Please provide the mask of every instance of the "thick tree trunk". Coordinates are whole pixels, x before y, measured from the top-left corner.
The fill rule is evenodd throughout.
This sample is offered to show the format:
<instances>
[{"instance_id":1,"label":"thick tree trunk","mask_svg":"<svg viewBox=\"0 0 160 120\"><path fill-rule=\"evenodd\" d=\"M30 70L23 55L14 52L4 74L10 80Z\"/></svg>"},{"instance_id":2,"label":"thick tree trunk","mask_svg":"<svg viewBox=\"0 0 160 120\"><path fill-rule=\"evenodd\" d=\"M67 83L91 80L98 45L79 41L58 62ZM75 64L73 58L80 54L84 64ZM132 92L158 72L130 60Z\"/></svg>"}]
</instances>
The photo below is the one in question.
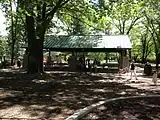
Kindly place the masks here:
<instances>
[{"instance_id":1,"label":"thick tree trunk","mask_svg":"<svg viewBox=\"0 0 160 120\"><path fill-rule=\"evenodd\" d=\"M37 51L38 59L37 57L38 61L37 59L38 67L38 71L42 73L43 73L43 43L44 39L38 39L38 53Z\"/></svg>"},{"instance_id":2,"label":"thick tree trunk","mask_svg":"<svg viewBox=\"0 0 160 120\"><path fill-rule=\"evenodd\" d=\"M26 24L27 28L26 26L27 31L28 35L27 33L28 41L28 73L35 73L39 72L38 67L38 60L39 56L37 55L40 55L36 53L40 52L37 50L39 50L38 41L37 41L35 32L34 17L32 16L27 16L26 14Z\"/></svg>"},{"instance_id":3,"label":"thick tree trunk","mask_svg":"<svg viewBox=\"0 0 160 120\"><path fill-rule=\"evenodd\" d=\"M44 2L42 9L42 11L40 10L41 8L40 7L41 5L36 7L41 11L40 12L38 12L38 17L34 18L36 19L36 28L34 24L35 23L34 19L33 15L34 17L33 9L34 7L31 1L31 0L27 1L25 1L26 10L33 16L27 16L26 14L26 27L28 35L27 34L28 40L28 51L29 55L28 68L28 72L30 73L43 72L43 45L45 32L54 15L57 11L59 9L69 2L71 0L58 0L56 3L55 7L49 12L46 11L47 4Z\"/></svg>"},{"instance_id":4,"label":"thick tree trunk","mask_svg":"<svg viewBox=\"0 0 160 120\"><path fill-rule=\"evenodd\" d=\"M37 52L38 56L38 66L39 72L43 73L43 45L45 33L45 29L46 27L44 23L39 25L38 25L36 29L36 34L39 39L37 39L38 43L38 54Z\"/></svg>"},{"instance_id":5,"label":"thick tree trunk","mask_svg":"<svg viewBox=\"0 0 160 120\"><path fill-rule=\"evenodd\" d=\"M34 73L41 72L42 74L43 70L43 44L45 32L44 26L42 25L38 25L36 29L35 28L34 22L35 22L33 17L31 16L26 16L27 29L28 37L28 52L29 56L28 67L28 73ZM37 35L37 39L36 37Z\"/></svg>"}]
</instances>

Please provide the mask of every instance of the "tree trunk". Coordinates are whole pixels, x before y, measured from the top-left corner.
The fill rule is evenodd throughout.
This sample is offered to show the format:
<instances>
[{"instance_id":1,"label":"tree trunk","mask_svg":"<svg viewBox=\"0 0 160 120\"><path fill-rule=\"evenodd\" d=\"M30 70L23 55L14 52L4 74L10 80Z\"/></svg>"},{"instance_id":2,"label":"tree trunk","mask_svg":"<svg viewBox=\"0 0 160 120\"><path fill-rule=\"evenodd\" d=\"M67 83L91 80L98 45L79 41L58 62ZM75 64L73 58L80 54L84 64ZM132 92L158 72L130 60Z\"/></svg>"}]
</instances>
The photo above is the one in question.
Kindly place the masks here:
<instances>
[{"instance_id":1,"label":"tree trunk","mask_svg":"<svg viewBox=\"0 0 160 120\"><path fill-rule=\"evenodd\" d=\"M38 48L38 53L37 51L38 56L37 60L38 66L38 71L42 73L44 72L43 69L43 43L44 39L42 38L41 38L37 40L38 42L38 46L37 44Z\"/></svg>"},{"instance_id":2,"label":"tree trunk","mask_svg":"<svg viewBox=\"0 0 160 120\"><path fill-rule=\"evenodd\" d=\"M12 38L11 51L11 65L13 65L14 61L14 48L16 40L15 38L14 29L14 25L13 14L11 14L11 34ZM10 5L11 11L12 13L12 1L10 0Z\"/></svg>"},{"instance_id":3,"label":"tree trunk","mask_svg":"<svg viewBox=\"0 0 160 120\"><path fill-rule=\"evenodd\" d=\"M39 72L43 73L43 45L45 33L46 29L45 31L46 27L45 22L44 22L41 24L37 25L36 32L36 34L39 39L37 39L38 43L38 53L37 51L38 57L38 66Z\"/></svg>"},{"instance_id":4,"label":"tree trunk","mask_svg":"<svg viewBox=\"0 0 160 120\"><path fill-rule=\"evenodd\" d=\"M143 56L142 58L142 62L143 64L147 62L146 58Z\"/></svg>"},{"instance_id":5,"label":"tree trunk","mask_svg":"<svg viewBox=\"0 0 160 120\"><path fill-rule=\"evenodd\" d=\"M106 63L108 62L109 54L110 53L105 53L105 57Z\"/></svg>"},{"instance_id":6,"label":"tree trunk","mask_svg":"<svg viewBox=\"0 0 160 120\"><path fill-rule=\"evenodd\" d=\"M37 73L39 71L38 68L38 62L39 54L37 54L39 51L38 52L39 48L38 48L39 46L37 38L36 40L35 28L34 21L34 17L32 16L27 16L26 14L26 27L27 31L28 35L27 33L28 41L28 73Z\"/></svg>"},{"instance_id":7,"label":"tree trunk","mask_svg":"<svg viewBox=\"0 0 160 120\"><path fill-rule=\"evenodd\" d=\"M26 16L27 29L28 37L28 52L29 56L28 61L28 73L35 73L39 72L43 73L43 44L45 32L45 29L44 25L40 24L42 25L37 25L36 30L35 27L34 22L35 22L33 17L31 16ZM37 39L36 37L37 35Z\"/></svg>"},{"instance_id":8,"label":"tree trunk","mask_svg":"<svg viewBox=\"0 0 160 120\"><path fill-rule=\"evenodd\" d=\"M33 13L34 7L36 7L32 4L31 0L27 0L23 3L25 3L25 5L27 12L31 14L31 16L26 15L26 30L28 34L27 36L28 38L28 52L29 56L28 67L28 72L30 73L43 72L43 46L44 38L46 30L54 15L58 10L70 1L71 0L58 0L56 3L55 7L52 8L50 12L47 12L46 9L47 6L45 2L44 3L42 9L43 10L41 10L40 6L37 6L38 10L39 11L40 9L40 12L36 13L38 14L38 17L35 17L36 21L36 22L35 22L34 17L33 17L35 13ZM35 26L34 22L37 25ZM42 15L41 13L42 12Z\"/></svg>"},{"instance_id":9,"label":"tree trunk","mask_svg":"<svg viewBox=\"0 0 160 120\"><path fill-rule=\"evenodd\" d=\"M11 64L13 67L14 63L14 45L12 45L11 50ZM13 41L13 40L12 39L12 41ZM13 44L13 43L12 42L12 44Z\"/></svg>"}]
</instances>

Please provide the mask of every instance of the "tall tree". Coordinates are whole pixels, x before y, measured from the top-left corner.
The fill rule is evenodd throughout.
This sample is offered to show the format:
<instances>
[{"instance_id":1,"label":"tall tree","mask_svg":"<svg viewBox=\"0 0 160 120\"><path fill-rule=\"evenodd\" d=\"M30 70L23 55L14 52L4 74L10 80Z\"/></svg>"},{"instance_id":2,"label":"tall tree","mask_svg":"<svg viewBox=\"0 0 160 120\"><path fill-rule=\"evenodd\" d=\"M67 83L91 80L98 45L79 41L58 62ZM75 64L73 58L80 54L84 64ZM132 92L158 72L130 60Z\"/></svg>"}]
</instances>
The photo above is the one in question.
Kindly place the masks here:
<instances>
[{"instance_id":1,"label":"tall tree","mask_svg":"<svg viewBox=\"0 0 160 120\"><path fill-rule=\"evenodd\" d=\"M113 25L114 26L118 29L118 33L121 34L129 34L133 27L137 24L138 24L139 21L142 16L142 14L141 14L143 10L143 1L136 2L138 1L135 0L125 0L117 2L113 5L111 13L111 22Z\"/></svg>"},{"instance_id":2,"label":"tall tree","mask_svg":"<svg viewBox=\"0 0 160 120\"><path fill-rule=\"evenodd\" d=\"M142 50L141 54L142 52L142 56L141 60L142 58L142 63L146 63L147 61L147 57L148 59L149 54L151 54L152 49L153 51L153 46L152 48L153 44L150 33L149 32L147 28L144 33L143 31L141 34L141 39L140 37L141 41L141 45L140 49Z\"/></svg>"},{"instance_id":3,"label":"tall tree","mask_svg":"<svg viewBox=\"0 0 160 120\"><path fill-rule=\"evenodd\" d=\"M44 1L34 0L36 1L27 0L29 1L25 1L21 2L21 7L25 9L26 18L26 22L28 37L28 44L29 64L29 69L28 67L29 72L33 73L38 72L43 72L43 43L46 31L48 29L53 17L56 15L68 14L73 16L73 13L75 13L80 16L82 16L81 18L88 16L88 19L90 19L89 16L90 18L89 14L94 14L94 15L99 12L94 12L92 13L93 8L94 10L94 6L89 2L85 0L60 0ZM99 15L97 14L97 16L101 16Z\"/></svg>"},{"instance_id":4,"label":"tall tree","mask_svg":"<svg viewBox=\"0 0 160 120\"><path fill-rule=\"evenodd\" d=\"M4 56L6 56L8 52L9 49L8 48L7 41L7 37L5 36L0 36L0 59ZM7 57L8 57L8 56L7 55Z\"/></svg>"},{"instance_id":5,"label":"tall tree","mask_svg":"<svg viewBox=\"0 0 160 120\"><path fill-rule=\"evenodd\" d=\"M148 22L146 26L146 28L147 26L152 36L153 41L155 50L156 58L156 68L158 72L158 65L160 62L159 63L160 59L160 48L159 50L160 46L160 19L159 21L160 14L159 9L160 11L160 1L154 0L153 1L149 0L149 1L145 3L145 6L147 6L145 9L144 13L147 21Z\"/></svg>"},{"instance_id":6,"label":"tall tree","mask_svg":"<svg viewBox=\"0 0 160 120\"><path fill-rule=\"evenodd\" d=\"M22 1L21 3L21 7L25 9L26 14L26 24L28 36L28 47L29 63L28 72L32 73L39 72L43 72L43 43L45 35L46 30L47 30L50 23L53 17L60 8L61 8L71 0L66 0L48 1L41 1L37 0L35 1L29 0L27 1Z\"/></svg>"},{"instance_id":7,"label":"tall tree","mask_svg":"<svg viewBox=\"0 0 160 120\"><path fill-rule=\"evenodd\" d=\"M11 65L13 65L13 61L16 55L18 58L17 53L18 52L20 48L19 44L25 39L25 30L23 17L19 11L19 1L21 0L9 0L7 1L6 1L2 3L3 9L6 15L7 22L6 22L8 34L8 42L10 50L11 58Z\"/></svg>"}]
</instances>

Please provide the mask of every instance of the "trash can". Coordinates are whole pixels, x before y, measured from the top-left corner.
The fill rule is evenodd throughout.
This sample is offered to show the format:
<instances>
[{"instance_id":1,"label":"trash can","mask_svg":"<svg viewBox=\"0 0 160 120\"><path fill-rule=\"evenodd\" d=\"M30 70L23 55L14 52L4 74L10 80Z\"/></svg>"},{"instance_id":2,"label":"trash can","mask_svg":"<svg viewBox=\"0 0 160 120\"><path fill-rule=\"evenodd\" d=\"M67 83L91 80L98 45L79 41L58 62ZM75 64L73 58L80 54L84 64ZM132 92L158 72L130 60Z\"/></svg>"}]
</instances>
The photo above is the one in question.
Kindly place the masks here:
<instances>
[{"instance_id":1,"label":"trash can","mask_svg":"<svg viewBox=\"0 0 160 120\"><path fill-rule=\"evenodd\" d=\"M150 64L146 64L144 67L144 74L148 76L152 75L152 66Z\"/></svg>"}]
</instances>

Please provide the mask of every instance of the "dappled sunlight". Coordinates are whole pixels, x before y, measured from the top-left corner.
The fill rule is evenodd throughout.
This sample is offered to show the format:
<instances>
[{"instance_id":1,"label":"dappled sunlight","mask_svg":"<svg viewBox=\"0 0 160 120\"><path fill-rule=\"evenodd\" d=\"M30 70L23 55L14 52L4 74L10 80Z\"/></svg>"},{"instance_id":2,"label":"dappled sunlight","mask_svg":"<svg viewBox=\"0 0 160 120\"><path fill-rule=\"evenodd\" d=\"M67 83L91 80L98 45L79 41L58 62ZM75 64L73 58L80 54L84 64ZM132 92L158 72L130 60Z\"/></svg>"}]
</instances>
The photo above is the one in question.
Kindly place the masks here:
<instances>
[{"instance_id":1,"label":"dappled sunlight","mask_svg":"<svg viewBox=\"0 0 160 120\"><path fill-rule=\"evenodd\" d=\"M14 93L13 95L11 91L8 91L0 90L0 99L6 98L8 96L14 96Z\"/></svg>"},{"instance_id":2,"label":"dappled sunlight","mask_svg":"<svg viewBox=\"0 0 160 120\"><path fill-rule=\"evenodd\" d=\"M101 106L100 106L97 108L92 110L92 111L82 118L79 120L94 120L95 118L95 117L100 119L101 120L117 120L121 119L126 120L158 120L160 117L159 110L160 112L160 107L159 98L147 99L144 98L143 100L135 100L129 99L131 100L125 100L114 102L115 101L107 103L106 103Z\"/></svg>"},{"instance_id":3,"label":"dappled sunlight","mask_svg":"<svg viewBox=\"0 0 160 120\"><path fill-rule=\"evenodd\" d=\"M14 118L20 118L27 119L25 118L31 119L29 118L36 119L39 117L33 117L31 112L30 114L30 111L26 110L25 111L25 107L20 105L15 105L10 107L9 107L5 109L1 109L0 112L0 117L4 119L7 118L7 119ZM40 116L41 113L40 112L38 116L41 117L42 117L42 115Z\"/></svg>"},{"instance_id":4,"label":"dappled sunlight","mask_svg":"<svg viewBox=\"0 0 160 120\"><path fill-rule=\"evenodd\" d=\"M109 81L105 80L97 80L97 82L103 83L107 83Z\"/></svg>"},{"instance_id":5,"label":"dappled sunlight","mask_svg":"<svg viewBox=\"0 0 160 120\"><path fill-rule=\"evenodd\" d=\"M41 83L42 84L48 82L45 80L38 80L34 79L36 80L31 80L36 83Z\"/></svg>"},{"instance_id":6,"label":"dappled sunlight","mask_svg":"<svg viewBox=\"0 0 160 120\"><path fill-rule=\"evenodd\" d=\"M0 79L0 110L4 110L2 112L8 111L12 109L17 109L17 110L13 116L21 118L26 116L29 118L36 118L34 119L42 118L49 119L51 118L55 120L62 120L70 115L75 111L102 100L109 98L117 97L121 96L140 95L144 93L144 91L128 86L123 83L119 83L119 81L124 79L123 77L119 76L116 77L117 74L84 74L68 72L53 72L49 74L45 73L44 75L37 75L29 76L21 74L17 74L12 77L12 79ZM16 79L19 78L23 78L19 76L27 77L24 79ZM5 117L12 117L10 116L6 114Z\"/></svg>"},{"instance_id":7,"label":"dappled sunlight","mask_svg":"<svg viewBox=\"0 0 160 120\"><path fill-rule=\"evenodd\" d=\"M101 89L94 89L94 92L100 92L105 93L109 91L102 89ZM113 92L113 91L112 90L112 92Z\"/></svg>"}]
</instances>

